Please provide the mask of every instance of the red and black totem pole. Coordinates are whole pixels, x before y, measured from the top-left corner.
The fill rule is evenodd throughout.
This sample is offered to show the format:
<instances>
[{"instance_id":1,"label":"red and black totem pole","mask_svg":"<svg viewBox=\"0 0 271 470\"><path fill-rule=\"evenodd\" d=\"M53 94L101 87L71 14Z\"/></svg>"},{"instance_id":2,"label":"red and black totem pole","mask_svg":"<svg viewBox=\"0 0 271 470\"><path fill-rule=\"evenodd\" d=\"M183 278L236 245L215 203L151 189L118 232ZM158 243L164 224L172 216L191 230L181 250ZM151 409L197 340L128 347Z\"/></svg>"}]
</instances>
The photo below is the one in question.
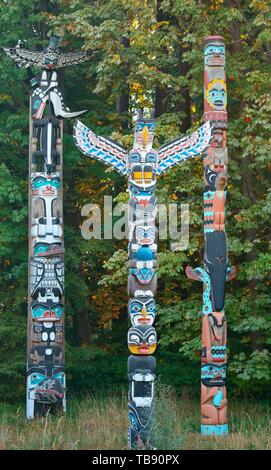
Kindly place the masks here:
<instances>
[{"instance_id":1,"label":"red and black totem pole","mask_svg":"<svg viewBox=\"0 0 271 470\"><path fill-rule=\"evenodd\" d=\"M228 266L227 239L225 229L225 207L226 197L228 157L226 140L227 120L227 94L225 68L225 44L222 36L210 36L205 39L204 48L204 120L210 122L212 126L213 140L203 161L204 169L204 239L205 243L204 256L204 268L200 267L193 269L188 265L186 272L189 278L203 282L202 335L201 366L201 433L205 435L215 435L220 436L228 433L226 385L227 341L227 322L224 310L225 283L236 276L236 268Z\"/></svg>"}]
</instances>

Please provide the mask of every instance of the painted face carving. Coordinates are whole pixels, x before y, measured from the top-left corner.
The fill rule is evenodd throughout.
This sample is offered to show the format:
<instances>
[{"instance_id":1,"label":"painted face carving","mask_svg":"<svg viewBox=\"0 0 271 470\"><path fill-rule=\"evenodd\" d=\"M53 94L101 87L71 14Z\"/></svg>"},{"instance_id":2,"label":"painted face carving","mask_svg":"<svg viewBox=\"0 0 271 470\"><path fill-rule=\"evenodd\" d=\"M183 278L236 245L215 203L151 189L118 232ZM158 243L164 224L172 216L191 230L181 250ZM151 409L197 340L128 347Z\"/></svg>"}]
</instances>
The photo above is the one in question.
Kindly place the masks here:
<instances>
[{"instance_id":1,"label":"painted face carving","mask_svg":"<svg viewBox=\"0 0 271 470\"><path fill-rule=\"evenodd\" d=\"M128 348L132 354L141 354L146 355L153 354L156 349L157 345L157 335L154 327L145 325L141 325L136 327L131 327L128 331Z\"/></svg>"},{"instance_id":2,"label":"painted face carving","mask_svg":"<svg viewBox=\"0 0 271 470\"><path fill-rule=\"evenodd\" d=\"M129 300L128 307L129 317L131 322L133 326L138 326L143 324L150 325L150 326L154 323L156 315L156 304L154 298L135 298Z\"/></svg>"},{"instance_id":3,"label":"painted face carving","mask_svg":"<svg viewBox=\"0 0 271 470\"><path fill-rule=\"evenodd\" d=\"M59 321L61 318L63 314L63 305L58 303L56 304L49 305L37 303L33 303L31 307L33 320L38 321L46 322Z\"/></svg>"},{"instance_id":4,"label":"painted face carving","mask_svg":"<svg viewBox=\"0 0 271 470\"><path fill-rule=\"evenodd\" d=\"M59 177L57 173L53 173L49 175L45 173L36 173L34 177L31 179L32 195L35 196L57 196L61 187L61 182Z\"/></svg>"},{"instance_id":5,"label":"painted face carving","mask_svg":"<svg viewBox=\"0 0 271 470\"><path fill-rule=\"evenodd\" d=\"M58 62L58 54L52 53L48 54L46 54L46 56L44 58L43 66L48 69L53 69L57 66Z\"/></svg>"},{"instance_id":6,"label":"painted face carving","mask_svg":"<svg viewBox=\"0 0 271 470\"><path fill-rule=\"evenodd\" d=\"M136 242L140 245L151 245L155 243L156 234L156 230L154 226L145 226L139 225L135 227L135 238Z\"/></svg>"},{"instance_id":7,"label":"painted face carving","mask_svg":"<svg viewBox=\"0 0 271 470\"><path fill-rule=\"evenodd\" d=\"M135 147L151 148L152 146L154 134L154 124L153 120L138 119L135 125L134 144Z\"/></svg>"},{"instance_id":8,"label":"painted face carving","mask_svg":"<svg viewBox=\"0 0 271 470\"><path fill-rule=\"evenodd\" d=\"M139 151L132 149L128 156L128 163L129 167L131 167L138 162L139 164L141 159Z\"/></svg>"},{"instance_id":9,"label":"painted face carving","mask_svg":"<svg viewBox=\"0 0 271 470\"><path fill-rule=\"evenodd\" d=\"M30 369L27 381L28 383L28 389L33 398L35 398L37 402L44 403L56 403L58 399L64 398L65 378L65 374L62 367L55 367L52 371L52 375L48 376L47 370L43 367L34 367Z\"/></svg>"},{"instance_id":10,"label":"painted face carving","mask_svg":"<svg viewBox=\"0 0 271 470\"><path fill-rule=\"evenodd\" d=\"M58 44L59 40L57 36L53 36L50 38L50 42L48 48L44 51L46 52L44 56L43 63L43 67L50 70L56 68L57 65L60 52L58 48Z\"/></svg>"},{"instance_id":11,"label":"painted face carving","mask_svg":"<svg viewBox=\"0 0 271 470\"><path fill-rule=\"evenodd\" d=\"M226 366L225 364L218 366L220 365L214 364L206 364L208 365L203 365L201 368L201 379L202 383L208 387L218 386L222 386L225 385L226 375Z\"/></svg>"},{"instance_id":12,"label":"painted face carving","mask_svg":"<svg viewBox=\"0 0 271 470\"><path fill-rule=\"evenodd\" d=\"M131 198L129 202L129 220L132 221L151 219L155 219L157 212L157 198L153 196L152 195L150 199L145 199L139 200L136 198Z\"/></svg>"},{"instance_id":13,"label":"painted face carving","mask_svg":"<svg viewBox=\"0 0 271 470\"><path fill-rule=\"evenodd\" d=\"M214 43L208 43L205 47L204 54L205 62L205 66L225 66L225 45L221 43L217 42L212 42Z\"/></svg>"},{"instance_id":14,"label":"painted face carving","mask_svg":"<svg viewBox=\"0 0 271 470\"><path fill-rule=\"evenodd\" d=\"M130 175L130 178L134 185L138 186L143 189L146 189L153 186L153 182L155 181L155 174L154 172L151 164L135 164L132 168Z\"/></svg>"},{"instance_id":15,"label":"painted face carving","mask_svg":"<svg viewBox=\"0 0 271 470\"><path fill-rule=\"evenodd\" d=\"M219 110L217 111L225 110L227 105L227 95L226 84L224 80L222 79L213 79L209 84L206 91L206 95L207 101L212 109Z\"/></svg>"},{"instance_id":16,"label":"painted face carving","mask_svg":"<svg viewBox=\"0 0 271 470\"><path fill-rule=\"evenodd\" d=\"M37 402L44 403L56 403L58 399L62 399L64 396L63 386L59 380L54 378L49 378L42 380L37 386L35 391L35 395Z\"/></svg>"},{"instance_id":17,"label":"painted face carving","mask_svg":"<svg viewBox=\"0 0 271 470\"><path fill-rule=\"evenodd\" d=\"M146 162L150 163L155 164L158 162L158 157L156 152L152 149L152 151L146 154Z\"/></svg>"}]
</instances>

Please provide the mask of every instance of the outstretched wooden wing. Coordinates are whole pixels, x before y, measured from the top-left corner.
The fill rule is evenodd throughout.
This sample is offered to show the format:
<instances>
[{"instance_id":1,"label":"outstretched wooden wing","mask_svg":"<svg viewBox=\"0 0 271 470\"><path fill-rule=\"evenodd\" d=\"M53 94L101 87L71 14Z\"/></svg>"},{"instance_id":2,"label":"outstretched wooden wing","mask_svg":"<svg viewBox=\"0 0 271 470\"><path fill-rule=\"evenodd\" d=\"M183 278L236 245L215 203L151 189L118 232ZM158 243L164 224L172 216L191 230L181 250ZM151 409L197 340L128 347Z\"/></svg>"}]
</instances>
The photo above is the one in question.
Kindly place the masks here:
<instances>
[{"instance_id":1,"label":"outstretched wooden wing","mask_svg":"<svg viewBox=\"0 0 271 470\"><path fill-rule=\"evenodd\" d=\"M18 66L25 66L29 64L31 66L35 65L38 66L42 66L44 56L44 52L35 52L27 50L22 48L16 47L12 48L4 48L5 53L11 57L15 62Z\"/></svg>"},{"instance_id":2,"label":"outstretched wooden wing","mask_svg":"<svg viewBox=\"0 0 271 470\"><path fill-rule=\"evenodd\" d=\"M189 136L182 138L178 138L169 143L164 145L159 149L158 154L158 162L157 175L160 175L168 170L173 166L176 165L182 161L199 155L205 151L211 143L212 139L212 128L209 120L204 124L199 129Z\"/></svg>"},{"instance_id":3,"label":"outstretched wooden wing","mask_svg":"<svg viewBox=\"0 0 271 470\"><path fill-rule=\"evenodd\" d=\"M122 175L126 175L127 173L126 163L127 153L125 149L112 141L100 136L96 135L81 122L78 119L75 123L73 130L73 135L76 146L80 152L89 157L100 161L107 165L112 167Z\"/></svg>"},{"instance_id":4,"label":"outstretched wooden wing","mask_svg":"<svg viewBox=\"0 0 271 470\"><path fill-rule=\"evenodd\" d=\"M79 52L66 52L60 54L58 60L58 67L67 67L65 66L75 65L89 60L91 57L93 53Z\"/></svg>"}]
</instances>

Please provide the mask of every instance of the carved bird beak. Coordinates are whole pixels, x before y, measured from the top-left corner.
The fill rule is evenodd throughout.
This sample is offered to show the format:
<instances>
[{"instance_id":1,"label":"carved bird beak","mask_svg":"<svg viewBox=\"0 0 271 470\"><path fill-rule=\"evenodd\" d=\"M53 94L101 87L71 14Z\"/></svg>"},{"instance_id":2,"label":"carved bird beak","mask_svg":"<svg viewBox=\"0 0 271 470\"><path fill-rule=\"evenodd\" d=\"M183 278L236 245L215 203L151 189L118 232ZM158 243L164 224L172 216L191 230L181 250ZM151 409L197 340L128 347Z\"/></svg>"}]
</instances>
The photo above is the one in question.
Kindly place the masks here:
<instances>
[{"instance_id":1,"label":"carved bird beak","mask_svg":"<svg viewBox=\"0 0 271 470\"><path fill-rule=\"evenodd\" d=\"M145 306L143 306L142 310L142 314L144 317L145 319L147 315L147 311Z\"/></svg>"},{"instance_id":2,"label":"carved bird beak","mask_svg":"<svg viewBox=\"0 0 271 470\"><path fill-rule=\"evenodd\" d=\"M148 135L149 137L149 130L147 126L144 126L143 130L142 131L143 142L144 146L146 146Z\"/></svg>"}]
</instances>

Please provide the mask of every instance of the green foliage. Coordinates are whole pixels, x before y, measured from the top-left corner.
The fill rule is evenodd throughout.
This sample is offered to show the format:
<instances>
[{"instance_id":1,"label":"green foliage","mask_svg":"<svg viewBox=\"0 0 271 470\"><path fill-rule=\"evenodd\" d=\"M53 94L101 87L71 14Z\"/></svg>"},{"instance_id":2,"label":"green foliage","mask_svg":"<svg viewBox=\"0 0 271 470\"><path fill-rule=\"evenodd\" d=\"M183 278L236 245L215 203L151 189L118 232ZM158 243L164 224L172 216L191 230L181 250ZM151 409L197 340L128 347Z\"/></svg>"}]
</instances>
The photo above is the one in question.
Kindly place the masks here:
<instances>
[{"instance_id":1,"label":"green foliage","mask_svg":"<svg viewBox=\"0 0 271 470\"><path fill-rule=\"evenodd\" d=\"M270 309L270 230L271 194L270 186L271 154L270 89L271 55L270 10L265 2L246 0L204 0L200 2L188 0L134 0L127 2L120 0L27 1L11 0L0 4L1 37L0 47L16 45L18 39L25 40L28 48L42 48L53 30L63 36L63 47L69 49L98 50L93 59L82 66L66 69L63 83L66 104L73 110L90 109L83 121L95 132L118 140L128 149L131 145L132 116L137 106L152 107L163 93L162 112L157 120L155 146L198 126L203 120L203 39L206 35L221 34L225 36L227 50L229 181L227 207L227 228L230 262L239 266L238 278L227 285L226 306L229 335L229 392L234 393L265 393L271 385L270 368L271 334ZM126 310L126 240L84 240L79 232L82 224L81 208L88 203L102 204L104 195L112 195L115 201L126 202L127 197L125 181L96 162L80 157L72 142L72 122L65 122L64 161L64 189L66 265L66 324L68 387L72 390L80 391L126 383L125 337L128 326ZM24 376L27 298L27 261L28 115L28 96L30 88L24 70L17 69L7 56L1 53L0 72L0 137L1 153L0 176L0 275L1 285L0 322L0 391L2 399L14 400L24 395ZM158 372L162 381L181 388L188 386L195 390L199 385L199 357L201 322L200 318L202 285L186 280L184 267L201 265L203 244L202 190L202 163L200 159L180 166L159 180L157 194L160 203L176 201L190 205L190 241L189 250L171 253L169 240L159 242L158 332L159 336ZM124 93L129 93L129 109L121 114L116 111L116 102ZM124 47L121 37L129 38L129 47Z\"/></svg>"}]
</instances>

